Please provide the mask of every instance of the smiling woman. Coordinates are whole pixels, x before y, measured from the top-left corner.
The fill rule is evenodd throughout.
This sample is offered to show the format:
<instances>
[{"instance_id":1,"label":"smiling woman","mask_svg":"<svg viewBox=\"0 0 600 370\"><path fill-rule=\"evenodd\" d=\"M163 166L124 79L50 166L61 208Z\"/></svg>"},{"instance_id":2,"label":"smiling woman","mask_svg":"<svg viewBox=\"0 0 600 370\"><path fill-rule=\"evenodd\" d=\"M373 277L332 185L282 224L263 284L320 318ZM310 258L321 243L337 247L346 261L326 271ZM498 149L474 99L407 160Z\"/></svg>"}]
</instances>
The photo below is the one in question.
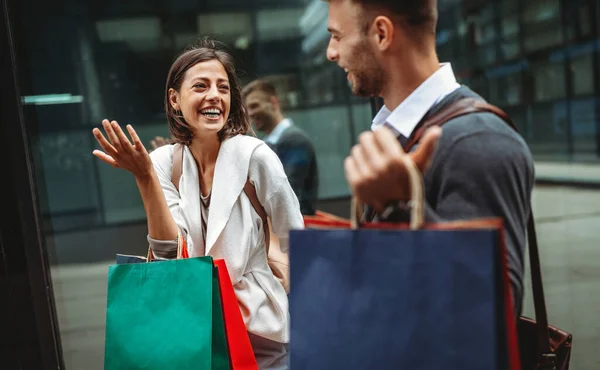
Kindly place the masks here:
<instances>
[{"instance_id":1,"label":"smiling woman","mask_svg":"<svg viewBox=\"0 0 600 370\"><path fill-rule=\"evenodd\" d=\"M303 220L298 201L289 183L279 158L264 142L246 135L250 127L236 75L233 59L219 43L205 38L200 44L186 51L175 60L168 74L165 95L165 107L171 133L177 143L158 148L149 155L132 126L126 126L134 143L129 140L117 122L104 120L103 124L108 140L99 129L94 129L94 135L104 151L93 151L96 156L114 167L126 169L134 175L143 201L148 223L148 240L155 257L166 259L175 258L179 235L186 240L189 257L209 255L226 262L260 369L287 369L288 318L288 302L284 286L274 275L267 262L266 224L245 191L248 183L254 187L257 198L271 222L273 232L278 237L280 250L287 254L289 230L303 228ZM182 174L178 181L172 180L174 161L181 161Z\"/></svg>"},{"instance_id":2,"label":"smiling woman","mask_svg":"<svg viewBox=\"0 0 600 370\"><path fill-rule=\"evenodd\" d=\"M246 134L250 126L242 100L239 84L236 74L233 58L224 50L224 46L214 40L204 39L199 46L194 46L179 56L170 69L167 79L165 98L165 107L171 133L178 142L189 145L192 139L203 128L192 123L198 120L194 117L201 113L199 109L218 109L221 116L215 117L204 116L208 118L214 118L210 130L214 131L218 126L219 140L239 134ZM213 104L218 95L220 104ZM181 106L182 98L186 105Z\"/></svg>"},{"instance_id":3,"label":"smiling woman","mask_svg":"<svg viewBox=\"0 0 600 370\"><path fill-rule=\"evenodd\" d=\"M169 87L167 96L169 105L177 112L182 112L175 119L174 126L181 124L183 129L190 132L192 138L196 136L203 136L210 132L218 132L226 125L226 118L229 114L230 102L230 86L223 64L216 60L200 62L186 71L182 85L178 90Z\"/></svg>"}]
</instances>

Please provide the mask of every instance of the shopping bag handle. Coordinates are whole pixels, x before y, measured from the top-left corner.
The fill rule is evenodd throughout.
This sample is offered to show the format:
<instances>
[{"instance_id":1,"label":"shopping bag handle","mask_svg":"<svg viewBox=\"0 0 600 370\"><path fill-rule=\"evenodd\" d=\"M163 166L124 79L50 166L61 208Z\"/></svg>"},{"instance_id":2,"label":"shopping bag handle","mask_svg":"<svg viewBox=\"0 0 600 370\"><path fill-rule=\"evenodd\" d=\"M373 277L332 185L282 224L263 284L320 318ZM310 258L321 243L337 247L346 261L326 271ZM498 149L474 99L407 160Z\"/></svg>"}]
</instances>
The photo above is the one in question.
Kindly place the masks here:
<instances>
[{"instance_id":1,"label":"shopping bag handle","mask_svg":"<svg viewBox=\"0 0 600 370\"><path fill-rule=\"evenodd\" d=\"M177 260L185 258L187 258L186 242L184 237L183 236L178 226L177 231L177 253L176 258ZM154 259L153 253L151 247L149 247L147 253L147 260L146 258L147 263L152 262Z\"/></svg>"},{"instance_id":2,"label":"shopping bag handle","mask_svg":"<svg viewBox=\"0 0 600 370\"><path fill-rule=\"evenodd\" d=\"M410 224L409 226L412 231L421 228L424 223L424 183L422 174L413 160L407 155L403 155L401 158L407 171L409 183L411 199L409 203L411 211ZM352 229L357 229L361 227L361 220L363 212L363 203L355 196L353 195L351 205L351 225Z\"/></svg>"}]
</instances>

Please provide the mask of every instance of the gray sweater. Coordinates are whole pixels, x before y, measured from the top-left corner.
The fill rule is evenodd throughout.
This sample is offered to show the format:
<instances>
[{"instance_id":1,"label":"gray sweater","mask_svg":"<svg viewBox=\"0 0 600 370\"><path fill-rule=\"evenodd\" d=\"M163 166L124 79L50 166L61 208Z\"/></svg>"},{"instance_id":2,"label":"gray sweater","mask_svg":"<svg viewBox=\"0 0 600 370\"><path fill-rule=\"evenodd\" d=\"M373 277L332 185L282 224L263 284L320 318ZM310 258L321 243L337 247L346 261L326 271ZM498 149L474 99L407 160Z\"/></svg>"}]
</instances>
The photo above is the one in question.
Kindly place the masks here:
<instances>
[{"instance_id":1,"label":"gray sweater","mask_svg":"<svg viewBox=\"0 0 600 370\"><path fill-rule=\"evenodd\" d=\"M509 267L509 276L512 287L516 315L520 314L523 296L524 256L526 245L527 222L530 212L530 200L535 178L534 171L534 164L531 153L523 138L498 117L490 113L475 113L454 119L444 124L439 144L430 168L424 176L426 201L426 221L435 222L491 217L502 217L505 225L505 237ZM431 109L430 115L462 97L476 97L482 99L466 86L462 86ZM390 215L385 221L407 221L407 216L404 211L399 210Z\"/></svg>"}]
</instances>

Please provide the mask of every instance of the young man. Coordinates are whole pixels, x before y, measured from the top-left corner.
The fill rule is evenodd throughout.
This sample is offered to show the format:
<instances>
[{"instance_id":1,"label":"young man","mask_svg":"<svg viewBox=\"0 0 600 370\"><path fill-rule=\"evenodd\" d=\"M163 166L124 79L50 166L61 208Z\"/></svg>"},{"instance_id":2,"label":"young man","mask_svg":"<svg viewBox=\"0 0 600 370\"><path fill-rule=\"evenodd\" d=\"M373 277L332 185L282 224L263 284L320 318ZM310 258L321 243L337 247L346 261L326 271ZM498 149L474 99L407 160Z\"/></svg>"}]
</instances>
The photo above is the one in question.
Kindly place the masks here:
<instances>
[{"instance_id":1,"label":"young man","mask_svg":"<svg viewBox=\"0 0 600 370\"><path fill-rule=\"evenodd\" d=\"M458 85L450 63L440 64L435 49L437 14L437 0L330 0L329 5L329 29L331 37L327 52L328 59L335 62L346 71L354 94L362 96L381 96L386 104L373 120L372 132L363 133L345 163L346 176L354 195L374 209L378 219L388 221L406 220L409 195L406 171L400 158L409 155L424 174L427 221L435 222L486 217L502 217L505 223L506 239L515 312L520 314L523 292L523 267L527 222L530 212L530 198L534 180L534 166L531 154L524 140L497 116L489 113L470 114L451 120L443 126L443 133L439 128L429 129L413 152L406 154L401 146L425 116L439 111L453 102L465 97L482 98L467 87Z\"/></svg>"},{"instance_id":2,"label":"young man","mask_svg":"<svg viewBox=\"0 0 600 370\"><path fill-rule=\"evenodd\" d=\"M292 188L299 200L302 214L311 215L315 214L318 188L318 173L315 153L313 145L309 137L288 118L285 118L282 112L275 87L271 82L264 80L256 80L246 86L242 93L251 121L255 126L257 130L266 134L264 140L275 152L279 156Z\"/></svg>"}]
</instances>

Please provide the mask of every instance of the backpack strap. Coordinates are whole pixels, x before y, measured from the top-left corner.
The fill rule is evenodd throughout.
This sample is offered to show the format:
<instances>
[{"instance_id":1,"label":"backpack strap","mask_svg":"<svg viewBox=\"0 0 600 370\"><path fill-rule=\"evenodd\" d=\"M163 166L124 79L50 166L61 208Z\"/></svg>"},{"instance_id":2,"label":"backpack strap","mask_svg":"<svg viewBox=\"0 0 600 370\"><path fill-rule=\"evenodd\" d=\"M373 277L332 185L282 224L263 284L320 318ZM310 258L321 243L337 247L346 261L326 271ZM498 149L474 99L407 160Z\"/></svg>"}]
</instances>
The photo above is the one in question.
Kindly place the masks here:
<instances>
[{"instance_id":1,"label":"backpack strap","mask_svg":"<svg viewBox=\"0 0 600 370\"><path fill-rule=\"evenodd\" d=\"M179 184L182 174L182 170L184 149L182 144L174 144L173 155L172 168L171 181L179 193Z\"/></svg>"}]
</instances>

